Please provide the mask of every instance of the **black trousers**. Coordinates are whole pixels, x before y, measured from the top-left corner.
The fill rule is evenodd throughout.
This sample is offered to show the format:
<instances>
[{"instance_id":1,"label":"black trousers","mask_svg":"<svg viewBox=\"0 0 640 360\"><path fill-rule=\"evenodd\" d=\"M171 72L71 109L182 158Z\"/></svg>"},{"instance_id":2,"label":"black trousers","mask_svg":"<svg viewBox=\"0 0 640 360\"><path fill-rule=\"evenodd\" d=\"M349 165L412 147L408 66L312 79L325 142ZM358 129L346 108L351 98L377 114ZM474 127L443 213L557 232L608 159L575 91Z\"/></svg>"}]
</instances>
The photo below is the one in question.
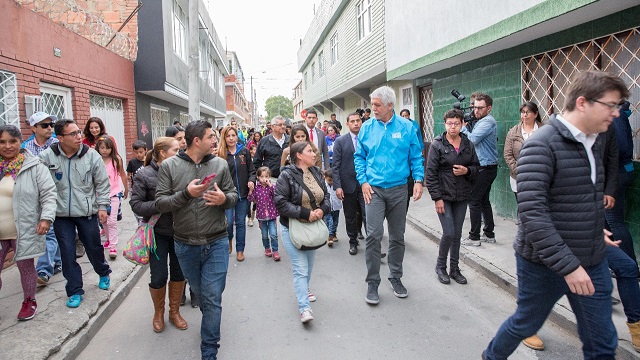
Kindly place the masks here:
<instances>
[{"instance_id":1,"label":"black trousers","mask_svg":"<svg viewBox=\"0 0 640 360\"><path fill-rule=\"evenodd\" d=\"M365 204L361 188L358 186L356 191L350 194L344 193L343 205L346 229L350 244L358 244L358 240L357 237L362 225L364 224L366 230Z\"/></svg>"},{"instance_id":2,"label":"black trousers","mask_svg":"<svg viewBox=\"0 0 640 360\"><path fill-rule=\"evenodd\" d=\"M481 166L473 186L473 191L468 206L469 208L471 227L468 237L472 240L479 240L482 222L484 222L484 226L482 230L487 237L495 238L494 227L495 227L490 199L491 186L497 175L497 165Z\"/></svg>"},{"instance_id":3,"label":"black trousers","mask_svg":"<svg viewBox=\"0 0 640 360\"><path fill-rule=\"evenodd\" d=\"M150 262L149 260L151 280L149 286L155 289L159 289L167 284L167 280L174 281L184 281L185 279L175 252L173 236L168 236L155 233L156 253L150 253Z\"/></svg>"}]
</instances>

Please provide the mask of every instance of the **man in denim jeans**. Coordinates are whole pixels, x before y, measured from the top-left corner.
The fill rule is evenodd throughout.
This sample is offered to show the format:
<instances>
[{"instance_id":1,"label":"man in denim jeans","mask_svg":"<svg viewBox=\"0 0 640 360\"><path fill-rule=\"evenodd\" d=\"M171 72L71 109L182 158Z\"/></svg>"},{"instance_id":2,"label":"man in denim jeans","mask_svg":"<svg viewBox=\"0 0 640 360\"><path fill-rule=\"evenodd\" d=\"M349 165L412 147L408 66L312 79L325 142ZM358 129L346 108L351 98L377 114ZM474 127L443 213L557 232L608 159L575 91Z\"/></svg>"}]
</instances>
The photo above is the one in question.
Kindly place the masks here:
<instances>
[{"instance_id":1,"label":"man in denim jeans","mask_svg":"<svg viewBox=\"0 0 640 360\"><path fill-rule=\"evenodd\" d=\"M579 337L583 344L584 359L614 359L617 346L617 335L612 319L611 293L613 289L606 252L607 245L618 246L619 241L613 242L604 233L604 194L603 137L598 137L598 133L604 132L619 113L620 104L630 95L626 85L618 76L598 71L587 71L576 75L566 92L563 113L552 116L548 124L531 135L521 148L517 166L518 207L520 220L515 244L518 281L517 308L514 314L504 322L482 355L483 359L507 359L524 339L536 333L542 325L555 304L562 296L566 295L577 319Z\"/></svg>"},{"instance_id":2,"label":"man in denim jeans","mask_svg":"<svg viewBox=\"0 0 640 360\"><path fill-rule=\"evenodd\" d=\"M200 309L202 313L201 328L201 351L202 359L216 359L219 346L220 336L222 294L225 288L228 265L228 237L225 210L233 207L239 198L226 161L211 154L215 141L212 126L209 122L199 120L190 122L185 129L186 151L180 151L177 155L162 162L158 174L156 198L156 207L161 212L173 212L175 251L184 275L188 279L190 286L200 301ZM202 180L215 174L214 178L207 181Z\"/></svg>"}]
</instances>

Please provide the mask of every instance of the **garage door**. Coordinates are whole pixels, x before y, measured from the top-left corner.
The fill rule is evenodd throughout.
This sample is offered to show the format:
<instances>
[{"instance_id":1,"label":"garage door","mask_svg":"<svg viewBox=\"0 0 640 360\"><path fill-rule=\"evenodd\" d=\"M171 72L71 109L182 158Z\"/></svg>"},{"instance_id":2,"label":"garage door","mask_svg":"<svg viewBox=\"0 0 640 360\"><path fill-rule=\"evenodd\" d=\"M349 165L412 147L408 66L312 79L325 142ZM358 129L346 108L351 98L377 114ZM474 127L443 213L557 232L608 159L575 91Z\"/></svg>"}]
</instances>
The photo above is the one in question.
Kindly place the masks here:
<instances>
[{"instance_id":1,"label":"garage door","mask_svg":"<svg viewBox=\"0 0 640 360\"><path fill-rule=\"evenodd\" d=\"M90 95L90 111L91 117L98 117L104 122L107 133L115 139L119 154L122 158L124 164L127 164L126 154L127 152L124 133L124 121L123 104L121 99L107 97L95 95Z\"/></svg>"}]
</instances>

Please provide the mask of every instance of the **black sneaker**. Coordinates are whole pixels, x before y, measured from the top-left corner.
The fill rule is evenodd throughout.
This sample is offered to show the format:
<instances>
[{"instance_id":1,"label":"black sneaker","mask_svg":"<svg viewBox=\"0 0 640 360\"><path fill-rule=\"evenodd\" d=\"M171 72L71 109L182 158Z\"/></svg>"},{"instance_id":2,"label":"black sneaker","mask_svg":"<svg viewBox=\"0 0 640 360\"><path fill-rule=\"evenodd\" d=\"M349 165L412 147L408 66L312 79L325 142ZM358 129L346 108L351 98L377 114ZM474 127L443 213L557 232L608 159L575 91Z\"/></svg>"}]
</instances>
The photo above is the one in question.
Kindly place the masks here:
<instances>
[{"instance_id":1,"label":"black sneaker","mask_svg":"<svg viewBox=\"0 0 640 360\"><path fill-rule=\"evenodd\" d=\"M358 252L357 245L355 244L350 244L349 254L352 255L356 255Z\"/></svg>"},{"instance_id":2,"label":"black sneaker","mask_svg":"<svg viewBox=\"0 0 640 360\"><path fill-rule=\"evenodd\" d=\"M362 233L360 232L359 231L357 238L359 240L364 240L364 237Z\"/></svg>"},{"instance_id":3,"label":"black sneaker","mask_svg":"<svg viewBox=\"0 0 640 360\"><path fill-rule=\"evenodd\" d=\"M191 291L191 289L190 289L191 306L192 308L196 308L199 307L200 303L198 298L196 294Z\"/></svg>"},{"instance_id":4,"label":"black sneaker","mask_svg":"<svg viewBox=\"0 0 640 360\"><path fill-rule=\"evenodd\" d=\"M62 266L61 264L54 266L54 275L56 275L62 272Z\"/></svg>"},{"instance_id":5,"label":"black sneaker","mask_svg":"<svg viewBox=\"0 0 640 360\"><path fill-rule=\"evenodd\" d=\"M405 298L408 296L408 292L406 288L402 284L400 279L390 279L391 285L394 291L394 295L399 298Z\"/></svg>"},{"instance_id":6,"label":"black sneaker","mask_svg":"<svg viewBox=\"0 0 640 360\"><path fill-rule=\"evenodd\" d=\"M377 305L379 302L378 289L378 285L373 283L369 283L368 285L368 289L367 294L365 300L368 304L375 305Z\"/></svg>"},{"instance_id":7,"label":"black sneaker","mask_svg":"<svg viewBox=\"0 0 640 360\"><path fill-rule=\"evenodd\" d=\"M44 286L48 284L50 278L46 273L42 272L37 274L37 284L41 286Z\"/></svg>"}]
</instances>

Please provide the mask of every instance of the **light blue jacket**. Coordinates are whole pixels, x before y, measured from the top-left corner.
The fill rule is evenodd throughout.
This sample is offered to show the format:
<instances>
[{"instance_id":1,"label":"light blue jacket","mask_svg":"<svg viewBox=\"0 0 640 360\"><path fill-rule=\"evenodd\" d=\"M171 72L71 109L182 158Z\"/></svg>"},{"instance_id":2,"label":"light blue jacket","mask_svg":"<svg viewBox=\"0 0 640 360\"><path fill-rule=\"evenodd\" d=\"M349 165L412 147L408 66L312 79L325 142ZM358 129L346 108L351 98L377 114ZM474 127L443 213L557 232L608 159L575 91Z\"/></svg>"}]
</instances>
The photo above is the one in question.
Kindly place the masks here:
<instances>
[{"instance_id":1,"label":"light blue jacket","mask_svg":"<svg viewBox=\"0 0 640 360\"><path fill-rule=\"evenodd\" d=\"M418 138L416 130L412 122L394 114L392 118L386 123L373 118L363 124L358 135L357 147L354 156L354 162L357 179L360 184L368 183L372 186L384 188L389 188L406 184L411 169L413 179L422 182L424 178L423 158L421 148L421 139Z\"/></svg>"},{"instance_id":2,"label":"light blue jacket","mask_svg":"<svg viewBox=\"0 0 640 360\"><path fill-rule=\"evenodd\" d=\"M481 166L497 165L498 161L497 138L497 121L489 114L478 121L474 126L472 132L468 132L467 128L463 127L461 132L465 134L474 145L479 161Z\"/></svg>"}]
</instances>

